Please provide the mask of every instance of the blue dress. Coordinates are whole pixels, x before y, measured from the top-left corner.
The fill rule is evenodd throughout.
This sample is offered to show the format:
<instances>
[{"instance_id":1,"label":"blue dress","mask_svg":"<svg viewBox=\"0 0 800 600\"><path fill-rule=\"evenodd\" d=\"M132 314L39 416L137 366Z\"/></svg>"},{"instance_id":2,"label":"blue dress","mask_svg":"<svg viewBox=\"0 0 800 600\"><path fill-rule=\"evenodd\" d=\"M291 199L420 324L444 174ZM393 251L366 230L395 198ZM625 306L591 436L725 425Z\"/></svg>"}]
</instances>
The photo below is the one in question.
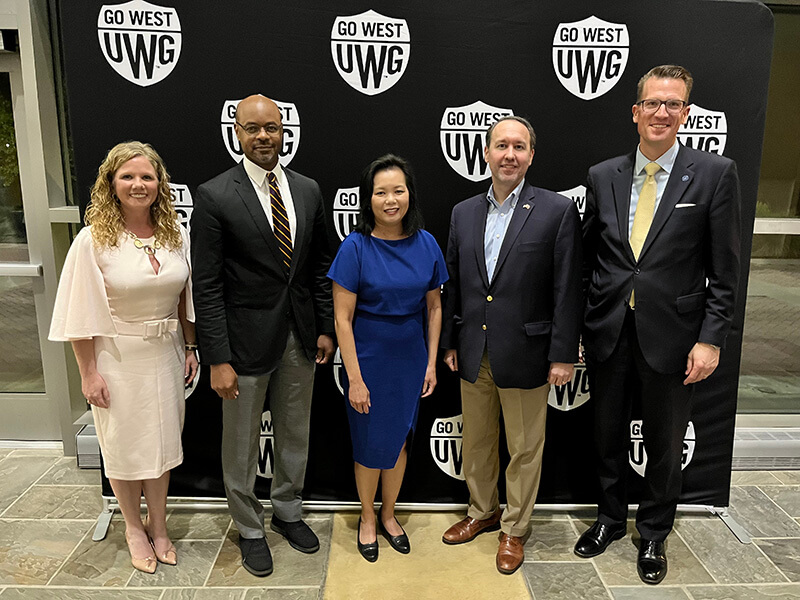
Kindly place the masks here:
<instances>
[{"instance_id":1,"label":"blue dress","mask_svg":"<svg viewBox=\"0 0 800 600\"><path fill-rule=\"evenodd\" d=\"M368 414L360 414L349 404L349 383L346 376L343 385L352 440L354 460L365 467L379 469L393 469L409 432L415 427L428 359L426 332L426 293L440 287L448 278L446 266L440 248L431 234L422 229L406 239L386 240L353 232L342 243L328 273L328 277L357 296L353 327L357 357L365 384L370 394L371 405Z\"/></svg>"}]
</instances>

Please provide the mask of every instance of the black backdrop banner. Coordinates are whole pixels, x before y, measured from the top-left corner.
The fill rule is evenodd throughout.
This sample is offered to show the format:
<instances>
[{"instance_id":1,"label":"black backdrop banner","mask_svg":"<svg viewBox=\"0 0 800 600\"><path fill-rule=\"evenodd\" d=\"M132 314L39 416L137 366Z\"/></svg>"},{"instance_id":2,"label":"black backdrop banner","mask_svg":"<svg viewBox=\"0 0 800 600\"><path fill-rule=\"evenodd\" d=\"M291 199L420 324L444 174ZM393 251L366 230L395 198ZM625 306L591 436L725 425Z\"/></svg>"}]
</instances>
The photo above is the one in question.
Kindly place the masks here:
<instances>
[{"instance_id":1,"label":"black backdrop banner","mask_svg":"<svg viewBox=\"0 0 800 600\"><path fill-rule=\"evenodd\" d=\"M286 128L281 163L318 180L327 203L331 240L337 242L351 230L359 203L357 187L361 170L374 158L389 151L407 157L415 167L426 225L444 249L451 208L459 201L489 188L489 173L482 161L482 132L500 116L512 113L530 118L538 134L536 154L527 178L535 185L564 193L583 209L586 169L605 158L633 151L638 137L630 116L638 78L656 64L675 63L686 66L695 77L690 118L678 135L684 144L727 155L738 163L743 201L742 257L749 257L755 209L772 42L772 15L761 3L744 1L602 2L567 0L496 4L473 0L434 3L417 0L299 0L295 2L164 0L162 6L139 0L108 4L87 0L80 2L57 1L75 173L83 209L104 152L121 140L136 139L151 143L164 158L171 174L177 209L188 220L195 186L232 166L242 155L233 131L232 106L248 94L261 93L278 101ZM740 298L733 328L716 374L696 387L695 407L684 445L684 503L727 506L748 260L743 260ZM427 503L466 502L467 494L461 471L460 402L457 377L440 368L436 393L422 403L401 501ZM551 392L539 503L593 503L596 499L591 441L592 405L582 367L569 385ZM348 427L338 380L341 364L318 368L315 384L306 496L310 501L356 501ZM204 373L188 400L184 437L185 463L173 471L171 495L223 497L220 462L221 406ZM646 462L638 421L631 422L630 462L634 500ZM271 426L266 413L262 426L262 473L271 474ZM266 499L270 479L259 477L258 493Z\"/></svg>"}]
</instances>

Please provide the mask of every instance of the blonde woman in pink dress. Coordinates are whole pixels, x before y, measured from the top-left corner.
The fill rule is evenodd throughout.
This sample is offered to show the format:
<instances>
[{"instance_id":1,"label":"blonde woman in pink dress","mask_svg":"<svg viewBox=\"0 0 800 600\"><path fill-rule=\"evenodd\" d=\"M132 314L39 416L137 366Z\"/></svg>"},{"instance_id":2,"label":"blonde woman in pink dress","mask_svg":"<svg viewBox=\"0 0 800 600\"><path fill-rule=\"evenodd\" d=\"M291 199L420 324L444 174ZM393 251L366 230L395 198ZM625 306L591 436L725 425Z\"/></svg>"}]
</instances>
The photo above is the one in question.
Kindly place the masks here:
<instances>
[{"instance_id":1,"label":"blonde woman in pink dress","mask_svg":"<svg viewBox=\"0 0 800 600\"><path fill-rule=\"evenodd\" d=\"M170 470L182 462L181 432L184 418L184 388L194 379L198 368L190 284L189 239L172 206L168 175L160 156L147 144L127 141L112 148L100 167L85 217L86 225L76 237L67 256L58 290L49 339L71 342L80 369L82 390L92 409L107 476L125 520L127 541L134 568L151 574L159 563L177 564L177 554L166 530L166 504ZM145 522L141 519L140 504L142 493L148 506Z\"/></svg>"}]
</instances>

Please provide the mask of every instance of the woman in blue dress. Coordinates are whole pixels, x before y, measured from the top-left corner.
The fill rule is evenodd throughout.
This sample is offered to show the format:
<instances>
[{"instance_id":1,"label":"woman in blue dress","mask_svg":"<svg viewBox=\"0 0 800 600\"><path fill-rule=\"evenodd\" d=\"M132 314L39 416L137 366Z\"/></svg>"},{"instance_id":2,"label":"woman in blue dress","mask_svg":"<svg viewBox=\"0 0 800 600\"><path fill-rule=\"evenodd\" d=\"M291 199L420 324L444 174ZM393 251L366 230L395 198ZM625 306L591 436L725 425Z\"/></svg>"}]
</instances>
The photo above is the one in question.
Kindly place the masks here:
<instances>
[{"instance_id":1,"label":"woman in blue dress","mask_svg":"<svg viewBox=\"0 0 800 600\"><path fill-rule=\"evenodd\" d=\"M424 230L410 165L401 158L388 154L373 162L363 173L360 188L360 217L354 231L342 243L327 276L332 279L336 331L346 373L344 389L353 446L356 484L361 504L358 532L358 550L370 563L378 558L377 534L379 529L396 551L403 553L410 552L410 541L394 515L395 503L402 483L407 457L406 441L416 424L420 397L430 396L436 384L435 364L442 320L440 287L448 278L444 258L434 237ZM379 480L383 486L380 516L375 513L374 502Z\"/></svg>"}]
</instances>

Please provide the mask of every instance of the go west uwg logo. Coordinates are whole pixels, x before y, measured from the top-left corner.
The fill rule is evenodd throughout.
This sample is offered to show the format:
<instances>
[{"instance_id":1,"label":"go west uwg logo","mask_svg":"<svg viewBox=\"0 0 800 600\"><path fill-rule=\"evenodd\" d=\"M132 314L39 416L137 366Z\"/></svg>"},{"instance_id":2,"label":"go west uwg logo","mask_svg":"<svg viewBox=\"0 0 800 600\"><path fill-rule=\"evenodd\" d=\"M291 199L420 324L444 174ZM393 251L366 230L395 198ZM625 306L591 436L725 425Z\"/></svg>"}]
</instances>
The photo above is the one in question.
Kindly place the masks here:
<instances>
[{"instance_id":1,"label":"go west uwg logo","mask_svg":"<svg viewBox=\"0 0 800 600\"><path fill-rule=\"evenodd\" d=\"M629 454L629 462L631 466L640 476L644 477L647 463L647 455L644 447L641 420L634 420L630 422L631 442L631 446ZM683 443L683 449L681 463L681 470L685 469L691 461L694 454L696 443L696 438L695 429L691 420L688 424Z\"/></svg>"},{"instance_id":2,"label":"go west uwg logo","mask_svg":"<svg viewBox=\"0 0 800 600\"><path fill-rule=\"evenodd\" d=\"M585 100L590 100L606 93L619 81L626 66L629 52L629 37L626 25L604 21L594 16L578 22L559 24L554 36L552 54L553 65L559 80L566 89L576 96Z\"/></svg>"},{"instance_id":3,"label":"go west uwg logo","mask_svg":"<svg viewBox=\"0 0 800 600\"><path fill-rule=\"evenodd\" d=\"M460 175L468 180L478 182L491 176L483 156L483 149L485 145L485 136L487 129L499 119L514 114L512 110L491 106L479 100L469 105L445 108L440 127L440 138L442 151L449 165Z\"/></svg>"},{"instance_id":4,"label":"go west uwg logo","mask_svg":"<svg viewBox=\"0 0 800 600\"><path fill-rule=\"evenodd\" d=\"M576 204L581 220L584 217L586 205L586 186L580 185L570 189L558 192L559 194L571 199Z\"/></svg>"},{"instance_id":5,"label":"go west uwg logo","mask_svg":"<svg viewBox=\"0 0 800 600\"><path fill-rule=\"evenodd\" d=\"M360 209L360 203L359 198L360 194L358 186L350 188L338 189L336 193L333 206L334 222L335 228L341 242L353 231L357 222Z\"/></svg>"},{"instance_id":6,"label":"go west uwg logo","mask_svg":"<svg viewBox=\"0 0 800 600\"><path fill-rule=\"evenodd\" d=\"M727 121L725 112L709 110L696 105L692 104L685 124L680 127L677 136L682 145L700 150L723 155L727 139Z\"/></svg>"},{"instance_id":7,"label":"go west uwg logo","mask_svg":"<svg viewBox=\"0 0 800 600\"><path fill-rule=\"evenodd\" d=\"M283 145L279 155L280 164L285 167L289 165L296 154L300 141L300 118L295 103L273 100L278 107L281 116L283 128ZM226 100L223 106L221 116L221 131L224 143L232 159L238 162L242 160L243 152L235 132L235 118L236 108L241 100Z\"/></svg>"},{"instance_id":8,"label":"go west uwg logo","mask_svg":"<svg viewBox=\"0 0 800 600\"><path fill-rule=\"evenodd\" d=\"M179 216L179 221L188 231L190 226L190 221L193 209L193 201L189 187L185 184L169 183L170 191L172 198L173 206Z\"/></svg>"},{"instance_id":9,"label":"go west uwg logo","mask_svg":"<svg viewBox=\"0 0 800 600\"><path fill-rule=\"evenodd\" d=\"M264 411L262 414L260 435L259 442L259 454L257 468L257 476L271 479L273 476L274 454L274 437L270 411Z\"/></svg>"},{"instance_id":10,"label":"go west uwg logo","mask_svg":"<svg viewBox=\"0 0 800 600\"><path fill-rule=\"evenodd\" d=\"M180 55L182 39L180 22L176 10L170 7L161 7L142 0L132 0L124 4L102 6L98 18L98 36L103 55L115 71L130 82L145 87L160 82L172 72Z\"/></svg>"},{"instance_id":11,"label":"go west uwg logo","mask_svg":"<svg viewBox=\"0 0 800 600\"><path fill-rule=\"evenodd\" d=\"M406 20L383 16L372 10L357 15L336 17L331 34L331 51L333 60L339 74L352 87L365 95L375 95L384 92L396 84L402 76L408 64L410 52L410 34Z\"/></svg>"},{"instance_id":12,"label":"go west uwg logo","mask_svg":"<svg viewBox=\"0 0 800 600\"><path fill-rule=\"evenodd\" d=\"M334 380L339 391L343 396L344 392L343 382L346 375L343 362L341 355L340 348L337 347L333 361L333 368Z\"/></svg>"},{"instance_id":13,"label":"go west uwg logo","mask_svg":"<svg viewBox=\"0 0 800 600\"><path fill-rule=\"evenodd\" d=\"M462 441L463 426L462 415L457 415L449 418L435 419L432 426L430 438L431 453L434 461L444 473L456 479L465 480L463 472Z\"/></svg>"},{"instance_id":14,"label":"go west uwg logo","mask_svg":"<svg viewBox=\"0 0 800 600\"><path fill-rule=\"evenodd\" d=\"M548 398L548 405L558 410L565 411L569 411L577 408L586 403L589 399L589 383L585 365L581 364L576 364L574 368L573 378L566 384L562 386L551 386Z\"/></svg>"}]
</instances>

